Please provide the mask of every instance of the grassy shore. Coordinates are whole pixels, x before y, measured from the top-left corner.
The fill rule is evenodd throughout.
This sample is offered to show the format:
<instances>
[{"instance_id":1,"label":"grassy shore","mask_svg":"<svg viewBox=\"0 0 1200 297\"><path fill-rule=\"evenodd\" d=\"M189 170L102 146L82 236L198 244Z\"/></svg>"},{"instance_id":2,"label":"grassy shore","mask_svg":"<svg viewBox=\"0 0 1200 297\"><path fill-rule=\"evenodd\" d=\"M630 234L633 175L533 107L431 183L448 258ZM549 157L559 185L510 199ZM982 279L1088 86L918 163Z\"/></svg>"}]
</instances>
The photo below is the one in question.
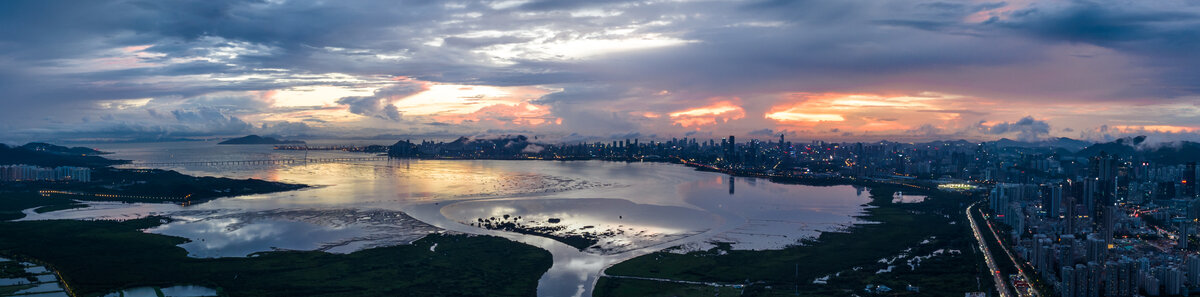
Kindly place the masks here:
<instances>
[{"instance_id":1,"label":"grassy shore","mask_svg":"<svg viewBox=\"0 0 1200 297\"><path fill-rule=\"evenodd\" d=\"M409 245L369 249L349 254L333 254L322 252L266 252L243 258L196 259L187 257L187 252L177 245L187 241L183 238L144 233L140 230L161 224L165 218L154 217L123 222L38 221L0 223L0 255L31 257L46 262L61 273L79 296L96 296L119 289L141 286L167 286L179 284L193 284L215 287L225 296L529 296L536 295L537 280L552 265L551 255L544 250L496 237L456 235L432 235Z\"/></svg>"},{"instance_id":2,"label":"grassy shore","mask_svg":"<svg viewBox=\"0 0 1200 297\"><path fill-rule=\"evenodd\" d=\"M778 250L754 251L731 250L728 245L718 245L713 249L682 254L657 252L619 263L605 271L611 275L631 276L692 281L749 284L743 295L844 296L861 292L867 284L884 284L903 294L907 284L921 287L920 296L962 296L964 291L976 291L990 284L976 278L987 274L980 254L975 250L963 209L976 198L964 195L931 191L921 193L929 196L923 203L892 204L893 195L899 187L876 184L870 191L872 201L859 218L878 223L857 225L843 232L826 232L802 245ZM674 295L655 288L666 282L636 281L627 279L605 278L597 286L595 296L652 295ZM925 259L913 270L902 260L930 254L940 249L942 254ZM894 258L902 254L908 255L896 264L881 263L879 259ZM826 284L814 284L813 279L834 274ZM892 265L892 272L876 273ZM905 188L906 194L913 194L913 190ZM949 250L961 252L952 255ZM713 288L706 291L711 296Z\"/></svg>"},{"instance_id":3,"label":"grassy shore","mask_svg":"<svg viewBox=\"0 0 1200 297\"><path fill-rule=\"evenodd\" d=\"M0 184L0 221L16 220L26 216L21 211L31 208L36 208L44 212L55 209L59 210L80 207L84 206L71 199L61 198L53 198L43 197L37 193L32 191L13 191L3 190L4 186Z\"/></svg>"}]
</instances>

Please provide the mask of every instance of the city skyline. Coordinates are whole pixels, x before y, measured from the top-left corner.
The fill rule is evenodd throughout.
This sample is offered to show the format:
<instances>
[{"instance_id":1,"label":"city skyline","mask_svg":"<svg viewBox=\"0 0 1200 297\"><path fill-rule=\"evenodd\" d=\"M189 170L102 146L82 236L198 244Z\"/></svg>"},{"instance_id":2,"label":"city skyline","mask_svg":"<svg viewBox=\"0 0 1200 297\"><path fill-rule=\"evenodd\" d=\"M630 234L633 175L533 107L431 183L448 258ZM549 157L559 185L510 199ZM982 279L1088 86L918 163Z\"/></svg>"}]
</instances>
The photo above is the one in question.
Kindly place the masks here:
<instances>
[{"instance_id":1,"label":"city skyline","mask_svg":"<svg viewBox=\"0 0 1200 297\"><path fill-rule=\"evenodd\" d=\"M1190 55L1200 49L1200 5L1185 1L1102 3L1083 1L922 1L758 1L710 2L688 1L509 1L402 3L368 1L325 3L282 1L175 2L99 1L82 3L10 2L2 4L5 32L0 33L0 86L4 91L0 141L16 143L37 140L141 140L230 137L252 134L325 138L388 135L439 136L524 134L562 142L621 139L720 138L730 134L750 138L848 141L966 139L970 140L1071 138L1098 141L1145 134L1152 143L1196 139L1200 134L1200 61Z\"/></svg>"}]
</instances>

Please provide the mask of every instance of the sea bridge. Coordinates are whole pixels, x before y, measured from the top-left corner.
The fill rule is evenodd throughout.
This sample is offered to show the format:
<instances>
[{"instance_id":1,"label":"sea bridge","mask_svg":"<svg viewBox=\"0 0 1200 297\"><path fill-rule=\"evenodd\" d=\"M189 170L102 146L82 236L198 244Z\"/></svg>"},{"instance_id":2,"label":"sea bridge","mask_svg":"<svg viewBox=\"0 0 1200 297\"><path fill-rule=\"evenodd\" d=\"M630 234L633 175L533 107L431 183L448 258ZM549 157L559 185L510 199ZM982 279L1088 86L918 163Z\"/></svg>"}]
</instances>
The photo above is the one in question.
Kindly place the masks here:
<instances>
[{"instance_id":1,"label":"sea bridge","mask_svg":"<svg viewBox=\"0 0 1200 297\"><path fill-rule=\"evenodd\" d=\"M153 167L174 166L214 166L237 165L275 165L296 164L319 163L338 163L355 162L378 161L384 161L389 160L389 157L383 156L373 156L371 157L349 157L327 158L298 158L276 159L242 160L199 161L150 162L137 162L131 163L128 165Z\"/></svg>"}]
</instances>

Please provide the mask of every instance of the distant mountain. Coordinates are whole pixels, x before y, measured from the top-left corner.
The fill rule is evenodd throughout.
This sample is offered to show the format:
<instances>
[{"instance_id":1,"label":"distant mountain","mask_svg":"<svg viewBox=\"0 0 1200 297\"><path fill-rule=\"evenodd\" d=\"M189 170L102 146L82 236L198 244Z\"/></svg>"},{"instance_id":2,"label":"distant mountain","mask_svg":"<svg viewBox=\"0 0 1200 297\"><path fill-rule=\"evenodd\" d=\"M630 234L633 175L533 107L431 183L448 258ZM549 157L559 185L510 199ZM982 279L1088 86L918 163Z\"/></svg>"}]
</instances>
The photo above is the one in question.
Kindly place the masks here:
<instances>
[{"instance_id":1,"label":"distant mountain","mask_svg":"<svg viewBox=\"0 0 1200 297\"><path fill-rule=\"evenodd\" d=\"M1132 146L1118 142L1110 142L1106 143L1100 143L1089 146L1086 148L1075 153L1077 156L1084 157L1093 157L1105 152L1110 155L1115 155L1123 157L1128 157L1133 155L1138 151Z\"/></svg>"},{"instance_id":2,"label":"distant mountain","mask_svg":"<svg viewBox=\"0 0 1200 297\"><path fill-rule=\"evenodd\" d=\"M0 165L18 164L33 165L47 167L68 166L101 167L112 165L129 163L124 160L112 160L97 156L99 152L91 149L83 148L70 148L42 143L32 143L21 146L11 147L0 143Z\"/></svg>"},{"instance_id":3,"label":"distant mountain","mask_svg":"<svg viewBox=\"0 0 1200 297\"><path fill-rule=\"evenodd\" d=\"M1093 143L1090 142L1063 137L1040 141L1031 142L1027 141L1020 141L1003 138L999 140L988 142L990 144L1000 147L1011 147L1034 148L1061 148L1072 152L1076 152L1084 149Z\"/></svg>"},{"instance_id":4,"label":"distant mountain","mask_svg":"<svg viewBox=\"0 0 1200 297\"><path fill-rule=\"evenodd\" d=\"M1076 153L1077 156L1086 157L1090 157L1098 155L1102 152L1112 155L1116 155L1122 157L1126 157L1136 155L1140 155L1153 162L1161 164L1182 164L1188 162L1200 162L1200 143L1185 141L1164 144L1152 146L1139 146L1145 137L1138 137L1140 138L1120 139L1112 142L1095 144L1084 149Z\"/></svg>"},{"instance_id":5,"label":"distant mountain","mask_svg":"<svg viewBox=\"0 0 1200 297\"><path fill-rule=\"evenodd\" d=\"M443 142L424 141L418 144L406 140L402 140L389 147L389 155L393 157L400 157L404 158L413 157L460 157L473 158L489 156L494 157L511 157L523 152L527 147L536 146L529 142L529 138L523 135L510 136L506 135L498 138L472 139L465 137L461 137L449 143Z\"/></svg>"},{"instance_id":6,"label":"distant mountain","mask_svg":"<svg viewBox=\"0 0 1200 297\"><path fill-rule=\"evenodd\" d=\"M1188 162L1200 162L1200 143L1185 141L1161 146L1148 153L1149 158L1158 162L1168 164L1180 164Z\"/></svg>"},{"instance_id":7,"label":"distant mountain","mask_svg":"<svg viewBox=\"0 0 1200 297\"><path fill-rule=\"evenodd\" d=\"M962 139L957 140L940 140L923 143L923 145L930 146L961 146L974 145L975 143Z\"/></svg>"},{"instance_id":8,"label":"distant mountain","mask_svg":"<svg viewBox=\"0 0 1200 297\"><path fill-rule=\"evenodd\" d=\"M248 135L248 136L226 140L217 144L243 145L266 144L305 144L305 141L291 140L282 140L270 137L263 137L256 135Z\"/></svg>"},{"instance_id":9,"label":"distant mountain","mask_svg":"<svg viewBox=\"0 0 1200 297\"><path fill-rule=\"evenodd\" d=\"M109 152L104 152L90 148L82 147L68 147L62 146L39 142L33 142L23 145L18 148L34 151L38 151L58 154L75 155L79 155L83 156L109 154Z\"/></svg>"}]
</instances>

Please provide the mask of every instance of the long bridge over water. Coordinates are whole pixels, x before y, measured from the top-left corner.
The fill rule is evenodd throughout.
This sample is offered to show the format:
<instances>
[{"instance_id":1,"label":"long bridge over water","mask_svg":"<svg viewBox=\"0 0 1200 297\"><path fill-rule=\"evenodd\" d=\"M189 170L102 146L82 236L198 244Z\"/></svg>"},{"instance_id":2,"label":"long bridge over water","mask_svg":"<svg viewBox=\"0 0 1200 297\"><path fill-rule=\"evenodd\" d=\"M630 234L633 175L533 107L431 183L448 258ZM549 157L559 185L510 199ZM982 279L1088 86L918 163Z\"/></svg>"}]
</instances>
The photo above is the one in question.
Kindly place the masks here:
<instances>
[{"instance_id":1,"label":"long bridge over water","mask_svg":"<svg viewBox=\"0 0 1200 297\"><path fill-rule=\"evenodd\" d=\"M302 158L246 160L199 161L152 162L135 162L128 165L143 166L212 166L235 165L272 165L295 164L320 163L360 162L369 161L384 161L389 160L389 157L383 156L373 156L371 157L351 157L329 158Z\"/></svg>"}]
</instances>

